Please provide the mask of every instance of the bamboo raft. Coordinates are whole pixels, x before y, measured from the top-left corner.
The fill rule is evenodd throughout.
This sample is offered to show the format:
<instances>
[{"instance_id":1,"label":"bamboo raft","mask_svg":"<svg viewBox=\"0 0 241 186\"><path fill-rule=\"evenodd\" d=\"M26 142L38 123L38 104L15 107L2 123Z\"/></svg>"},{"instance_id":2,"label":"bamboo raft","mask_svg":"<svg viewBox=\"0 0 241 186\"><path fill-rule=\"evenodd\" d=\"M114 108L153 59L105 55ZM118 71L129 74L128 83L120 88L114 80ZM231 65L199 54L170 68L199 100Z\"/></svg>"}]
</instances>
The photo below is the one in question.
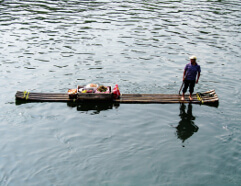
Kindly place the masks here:
<instances>
[{"instance_id":1,"label":"bamboo raft","mask_svg":"<svg viewBox=\"0 0 241 186\"><path fill-rule=\"evenodd\" d=\"M90 94L86 93L84 97L77 99L79 98L72 98L66 93L37 93L24 91L17 91L16 96L15 94L16 100L21 100L27 102L101 102L99 101L118 103L158 103L162 104L175 103L185 103L202 104L214 106L218 106L219 100L219 99L214 89L209 91L201 93L197 93L193 95L193 100L191 101L189 100L188 95L185 95L185 100L181 100L181 96L177 94L121 94L120 98L116 99L112 97L110 98L112 99L106 99L99 94L100 95L94 94Z\"/></svg>"}]
</instances>

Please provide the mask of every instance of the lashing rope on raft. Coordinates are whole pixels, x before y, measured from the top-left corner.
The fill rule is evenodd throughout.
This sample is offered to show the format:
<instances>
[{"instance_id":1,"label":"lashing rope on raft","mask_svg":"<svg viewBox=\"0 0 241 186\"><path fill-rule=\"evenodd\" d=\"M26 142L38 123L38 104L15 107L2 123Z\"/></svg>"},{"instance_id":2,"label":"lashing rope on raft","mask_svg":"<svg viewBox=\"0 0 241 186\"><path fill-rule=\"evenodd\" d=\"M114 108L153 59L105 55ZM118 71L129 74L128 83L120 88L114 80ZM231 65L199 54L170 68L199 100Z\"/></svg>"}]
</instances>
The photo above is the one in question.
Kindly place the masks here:
<instances>
[{"instance_id":1,"label":"lashing rope on raft","mask_svg":"<svg viewBox=\"0 0 241 186\"><path fill-rule=\"evenodd\" d=\"M196 93L197 98L203 105L204 102L202 98L200 93Z\"/></svg>"},{"instance_id":2,"label":"lashing rope on raft","mask_svg":"<svg viewBox=\"0 0 241 186\"><path fill-rule=\"evenodd\" d=\"M29 96L29 92L25 90L24 92L23 99L24 99L28 100Z\"/></svg>"},{"instance_id":3,"label":"lashing rope on raft","mask_svg":"<svg viewBox=\"0 0 241 186\"><path fill-rule=\"evenodd\" d=\"M203 93L197 92L196 95L198 100L203 104L204 102L202 98L202 96L204 96L213 97L214 95L214 93Z\"/></svg>"}]
</instances>

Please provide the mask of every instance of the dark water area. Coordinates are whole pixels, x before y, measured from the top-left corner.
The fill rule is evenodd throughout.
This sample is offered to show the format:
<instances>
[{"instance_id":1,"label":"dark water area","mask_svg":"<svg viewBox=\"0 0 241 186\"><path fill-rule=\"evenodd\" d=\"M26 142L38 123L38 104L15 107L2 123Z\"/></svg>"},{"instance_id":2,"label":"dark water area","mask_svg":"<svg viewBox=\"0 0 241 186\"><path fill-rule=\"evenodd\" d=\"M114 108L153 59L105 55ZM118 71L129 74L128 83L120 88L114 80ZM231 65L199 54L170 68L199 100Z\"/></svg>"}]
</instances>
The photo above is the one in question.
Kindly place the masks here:
<instances>
[{"instance_id":1,"label":"dark water area","mask_svg":"<svg viewBox=\"0 0 241 186\"><path fill-rule=\"evenodd\" d=\"M0 118L0 185L241 185L241 115L241 78L240 74L241 40L241 2L237 0L160 1L114 1L110 0L96 1L89 0L83 1L35 1L1 0L0 5L0 82L1 88L0 101L1 105ZM199 83L195 86L195 90L200 92L215 89L220 99L218 108L203 105L175 104L78 104L56 103L24 103L15 101L15 92L26 90L34 92L66 92L70 88L90 83L112 85L118 84L122 93L154 93L177 94L181 85L183 69L190 55L196 55L202 70Z\"/></svg>"}]
</instances>

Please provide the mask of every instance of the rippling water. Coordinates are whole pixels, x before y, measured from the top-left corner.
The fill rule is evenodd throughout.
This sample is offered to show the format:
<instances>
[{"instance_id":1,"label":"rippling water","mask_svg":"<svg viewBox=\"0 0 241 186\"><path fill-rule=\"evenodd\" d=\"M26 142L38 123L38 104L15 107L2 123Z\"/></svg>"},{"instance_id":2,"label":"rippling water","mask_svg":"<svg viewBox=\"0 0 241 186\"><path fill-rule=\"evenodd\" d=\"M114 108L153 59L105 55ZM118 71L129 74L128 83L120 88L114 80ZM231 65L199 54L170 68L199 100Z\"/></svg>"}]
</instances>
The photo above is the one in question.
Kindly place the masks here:
<instances>
[{"instance_id":1,"label":"rippling water","mask_svg":"<svg viewBox=\"0 0 241 186\"><path fill-rule=\"evenodd\" d=\"M241 79L239 71L240 65L241 38L240 34L241 2L237 0L159 1L155 0L145 1L114 1L110 0L62 1L35 1L1 0L0 5L0 78L1 92L0 133L1 137L0 148L0 185L240 185L241 181L241 155L240 114L241 108L240 95ZM18 90L28 90L38 92L66 92L67 89L92 82L109 85L119 84L122 93L177 93L180 87L183 69L188 60L189 55L197 56L203 72L195 90L202 91L215 89L220 99L219 108L195 105L122 104L118 106L114 105L72 105L64 103L35 103L19 104L15 102L14 94Z\"/></svg>"}]
</instances>

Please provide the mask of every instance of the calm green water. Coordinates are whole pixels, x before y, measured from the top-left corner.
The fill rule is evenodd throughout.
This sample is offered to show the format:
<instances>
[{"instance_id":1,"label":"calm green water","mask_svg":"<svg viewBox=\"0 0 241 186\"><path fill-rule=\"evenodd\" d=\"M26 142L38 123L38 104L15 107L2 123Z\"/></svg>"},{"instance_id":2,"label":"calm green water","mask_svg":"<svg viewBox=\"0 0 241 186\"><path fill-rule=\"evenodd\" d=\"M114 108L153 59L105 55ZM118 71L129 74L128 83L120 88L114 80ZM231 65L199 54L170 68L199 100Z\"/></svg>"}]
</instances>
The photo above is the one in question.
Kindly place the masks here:
<instances>
[{"instance_id":1,"label":"calm green water","mask_svg":"<svg viewBox=\"0 0 241 186\"><path fill-rule=\"evenodd\" d=\"M147 185L241 185L241 115L241 78L240 74L241 40L241 2L237 0L159 1L155 0L147 1L114 1L110 0L94 1L89 0L83 1L74 0L68 1L33 1L1 0L0 5L0 81L1 88L0 101L0 185ZM89 83L112 85L118 84L122 93L177 93L181 85L182 73L189 56L195 54L202 69L202 73L199 84L195 87L197 92L215 89L220 99L219 108L200 105L158 104L122 104L118 106L110 105L69 105L65 103L34 103L16 104L14 95L17 90L27 90L37 92L65 92L70 88Z\"/></svg>"}]
</instances>

